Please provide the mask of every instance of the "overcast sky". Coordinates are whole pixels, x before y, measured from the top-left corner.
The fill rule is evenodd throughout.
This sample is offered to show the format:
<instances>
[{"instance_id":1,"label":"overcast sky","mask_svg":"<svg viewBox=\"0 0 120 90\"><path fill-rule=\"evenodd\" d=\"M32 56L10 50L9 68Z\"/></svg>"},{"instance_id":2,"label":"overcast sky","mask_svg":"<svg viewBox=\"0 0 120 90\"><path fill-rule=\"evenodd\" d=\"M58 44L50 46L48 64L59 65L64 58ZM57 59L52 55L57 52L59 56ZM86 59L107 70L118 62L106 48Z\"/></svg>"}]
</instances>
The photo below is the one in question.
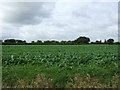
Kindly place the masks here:
<instances>
[{"instance_id":1,"label":"overcast sky","mask_svg":"<svg viewBox=\"0 0 120 90\"><path fill-rule=\"evenodd\" d=\"M25 3L20 2L18 3L12 2L8 3L0 3L0 31L2 31L2 35L1 39L5 39L10 38L25 40L30 41L35 40L60 40L58 41L65 40L74 40L80 36L84 36L88 37L92 40L90 41L102 40L112 38L116 41L117 41L118 37L118 3L116 2L83 2L55 2L23 2Z\"/></svg>"}]
</instances>

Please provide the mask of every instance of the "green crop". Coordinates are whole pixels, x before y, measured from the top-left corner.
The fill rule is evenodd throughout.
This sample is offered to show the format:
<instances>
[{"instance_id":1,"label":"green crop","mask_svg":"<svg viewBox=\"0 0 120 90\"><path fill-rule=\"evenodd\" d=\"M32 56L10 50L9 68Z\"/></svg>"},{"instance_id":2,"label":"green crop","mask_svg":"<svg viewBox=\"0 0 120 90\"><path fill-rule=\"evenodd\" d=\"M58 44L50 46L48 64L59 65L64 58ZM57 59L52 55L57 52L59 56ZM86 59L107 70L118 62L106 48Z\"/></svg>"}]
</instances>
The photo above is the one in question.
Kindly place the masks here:
<instances>
[{"instance_id":1,"label":"green crop","mask_svg":"<svg viewBox=\"0 0 120 90\"><path fill-rule=\"evenodd\" d=\"M100 82L104 84L105 82L105 84L109 83L109 86L107 87L112 87L110 84L112 80L111 78L116 75L119 75L120 73L119 67L120 65L120 60L118 48L118 45L3 45L2 48L2 56L3 76L3 84L7 84L8 86L12 86L15 82L21 78L24 79L28 78L31 80L38 74L43 73L49 78L53 78L54 80L54 87L65 87L65 85L75 74L79 74L83 76L89 75L100 78ZM108 79L103 79L106 78Z\"/></svg>"},{"instance_id":2,"label":"green crop","mask_svg":"<svg viewBox=\"0 0 120 90\"><path fill-rule=\"evenodd\" d=\"M119 61L118 56L118 46L106 46L108 45L102 46L97 45L93 46L90 45L86 46L59 46L55 45L57 46L3 46L3 50L2 63L3 66L12 65L24 65L28 64L37 65L46 64L47 68L48 67L55 65L61 67L77 66L81 65L94 64L92 63L99 65L103 65L103 66L107 65L114 64L116 65Z\"/></svg>"}]
</instances>

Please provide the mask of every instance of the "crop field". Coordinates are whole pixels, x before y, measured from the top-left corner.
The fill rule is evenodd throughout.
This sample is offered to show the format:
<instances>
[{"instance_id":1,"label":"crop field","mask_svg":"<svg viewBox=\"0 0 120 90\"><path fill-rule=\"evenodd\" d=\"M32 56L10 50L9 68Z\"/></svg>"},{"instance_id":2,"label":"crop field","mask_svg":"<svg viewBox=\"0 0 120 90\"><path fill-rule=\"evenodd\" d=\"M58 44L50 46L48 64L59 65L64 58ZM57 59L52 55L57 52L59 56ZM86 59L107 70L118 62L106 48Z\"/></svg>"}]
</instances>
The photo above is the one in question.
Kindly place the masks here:
<instances>
[{"instance_id":1,"label":"crop field","mask_svg":"<svg viewBox=\"0 0 120 90\"><path fill-rule=\"evenodd\" d=\"M118 45L3 45L2 48L2 83L3 87L7 88L11 87L18 88L47 88L90 88L115 88L120 87L120 68L119 70L120 62L118 49Z\"/></svg>"}]
</instances>

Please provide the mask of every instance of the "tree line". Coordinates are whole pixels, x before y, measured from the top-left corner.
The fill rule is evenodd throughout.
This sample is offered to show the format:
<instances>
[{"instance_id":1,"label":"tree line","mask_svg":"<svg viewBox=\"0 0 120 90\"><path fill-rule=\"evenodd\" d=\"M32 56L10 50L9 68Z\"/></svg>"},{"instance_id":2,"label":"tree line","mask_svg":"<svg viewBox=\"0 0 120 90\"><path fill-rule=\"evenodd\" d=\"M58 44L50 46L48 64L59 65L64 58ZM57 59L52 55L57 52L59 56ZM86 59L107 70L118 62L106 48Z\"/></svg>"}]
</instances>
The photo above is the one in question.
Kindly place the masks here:
<instances>
[{"instance_id":1,"label":"tree line","mask_svg":"<svg viewBox=\"0 0 120 90\"><path fill-rule=\"evenodd\" d=\"M72 41L59 41L51 40L43 41L39 40L35 41L32 41L29 43L24 40L20 40L10 39L2 40L2 45L79 45L94 44L120 44L120 42L114 42L114 39L110 39L106 40L106 38L103 43L101 40L97 40L94 42L90 42L90 38L88 37L82 36Z\"/></svg>"}]
</instances>

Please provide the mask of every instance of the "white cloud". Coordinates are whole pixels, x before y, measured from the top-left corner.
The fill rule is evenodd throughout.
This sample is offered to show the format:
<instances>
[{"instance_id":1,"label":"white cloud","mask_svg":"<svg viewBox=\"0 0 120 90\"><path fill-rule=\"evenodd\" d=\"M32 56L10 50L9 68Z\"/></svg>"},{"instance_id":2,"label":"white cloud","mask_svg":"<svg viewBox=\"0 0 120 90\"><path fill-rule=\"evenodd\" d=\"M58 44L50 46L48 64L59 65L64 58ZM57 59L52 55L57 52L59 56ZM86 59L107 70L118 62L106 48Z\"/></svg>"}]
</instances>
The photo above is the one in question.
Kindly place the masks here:
<instances>
[{"instance_id":1,"label":"white cloud","mask_svg":"<svg viewBox=\"0 0 120 90\"><path fill-rule=\"evenodd\" d=\"M95 41L96 39L100 39L102 40L110 38L117 40L118 36L118 30L117 26L118 22L118 4L113 2L109 3L110 2L94 3L89 2L80 3L60 2L62 3L55 2L57 3L22 3L0 4L0 9L1 7L0 14L1 12L0 17L3 23L0 26L2 28L3 36L2 34L2 39L11 38L15 38L24 39L28 41L35 40L52 40L52 39L61 41L62 40L73 40L80 36L86 36L91 38L91 41ZM4 15L4 18L1 16Z\"/></svg>"}]
</instances>

